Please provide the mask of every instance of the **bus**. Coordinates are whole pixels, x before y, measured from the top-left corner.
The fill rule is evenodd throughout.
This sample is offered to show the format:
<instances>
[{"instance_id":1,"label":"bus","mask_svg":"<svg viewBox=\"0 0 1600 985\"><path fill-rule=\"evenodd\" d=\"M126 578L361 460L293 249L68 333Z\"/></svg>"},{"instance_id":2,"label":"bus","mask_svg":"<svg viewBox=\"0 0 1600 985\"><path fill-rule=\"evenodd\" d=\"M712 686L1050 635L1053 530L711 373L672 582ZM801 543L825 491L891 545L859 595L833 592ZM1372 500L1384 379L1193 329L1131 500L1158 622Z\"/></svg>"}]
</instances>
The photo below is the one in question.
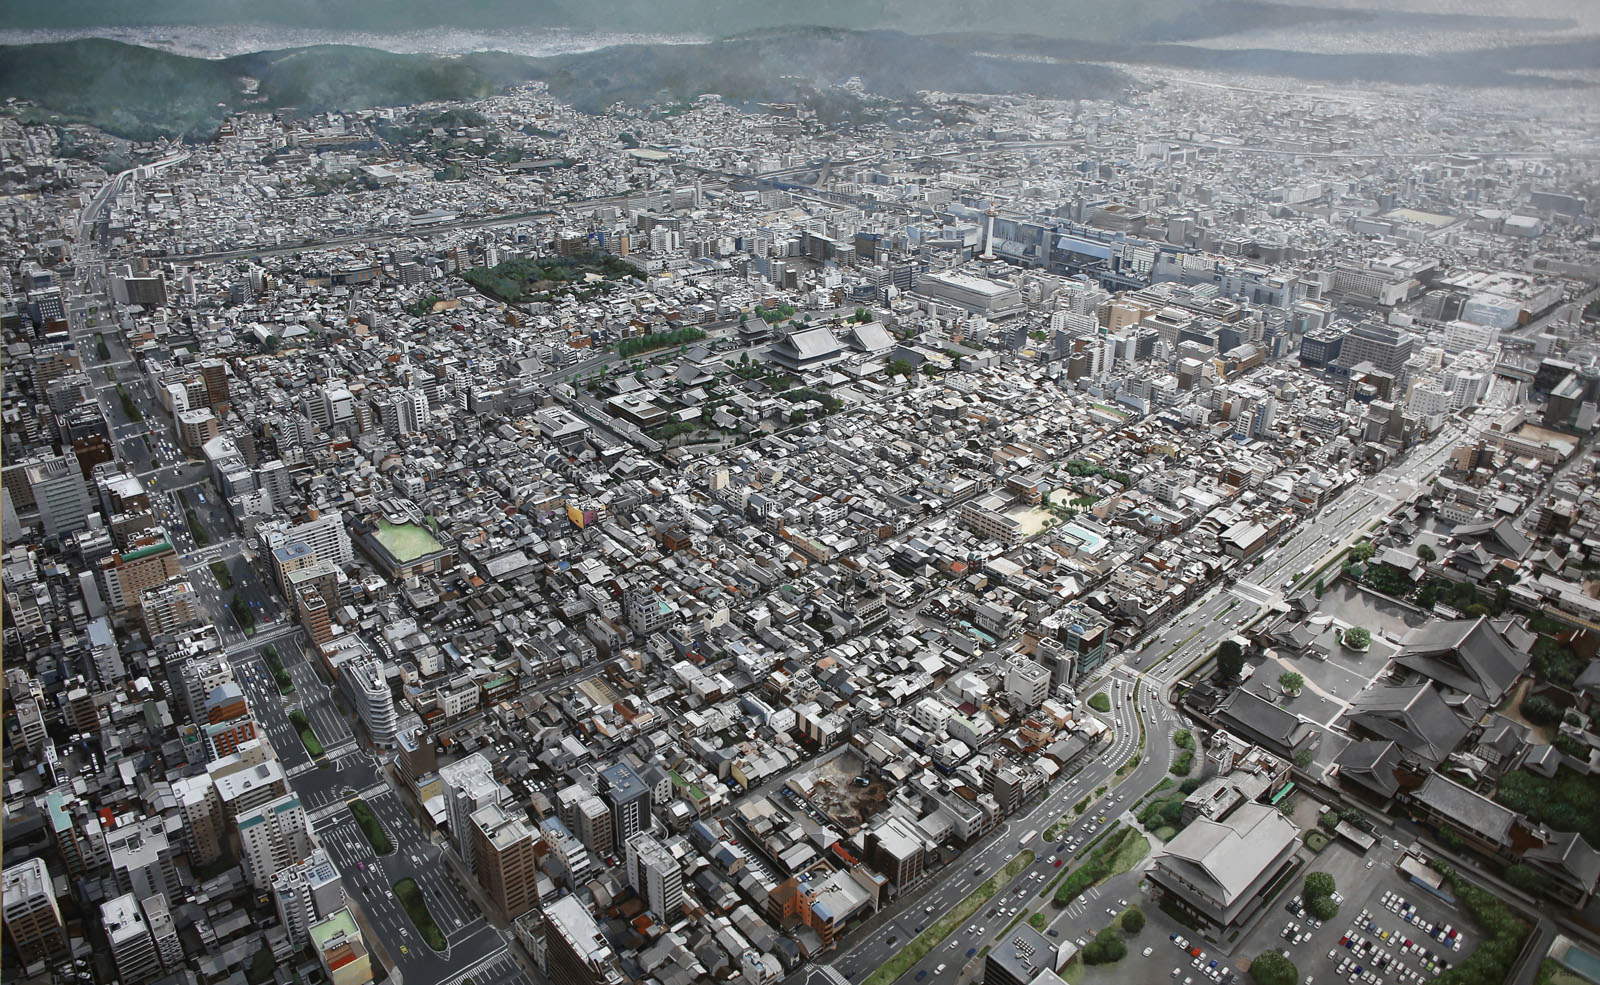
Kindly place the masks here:
<instances>
[{"instance_id":1,"label":"bus","mask_svg":"<svg viewBox=\"0 0 1600 985\"><path fill-rule=\"evenodd\" d=\"M1023 847L1036 838L1038 834L1037 829L1030 829L1021 836L1018 841L1018 846Z\"/></svg>"}]
</instances>

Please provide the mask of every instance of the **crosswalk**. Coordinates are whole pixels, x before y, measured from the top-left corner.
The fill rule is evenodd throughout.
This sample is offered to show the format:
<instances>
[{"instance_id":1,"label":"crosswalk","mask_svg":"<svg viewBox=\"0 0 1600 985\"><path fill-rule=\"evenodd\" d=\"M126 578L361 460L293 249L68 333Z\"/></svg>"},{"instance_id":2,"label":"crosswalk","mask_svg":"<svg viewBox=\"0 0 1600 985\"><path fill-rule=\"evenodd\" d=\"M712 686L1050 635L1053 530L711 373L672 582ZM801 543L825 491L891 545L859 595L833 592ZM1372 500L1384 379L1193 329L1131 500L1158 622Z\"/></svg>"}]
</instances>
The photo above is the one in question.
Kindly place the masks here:
<instances>
[{"instance_id":1,"label":"crosswalk","mask_svg":"<svg viewBox=\"0 0 1600 985\"><path fill-rule=\"evenodd\" d=\"M818 965L812 969L808 985L848 985L852 985L846 977L830 965Z\"/></svg>"},{"instance_id":2,"label":"crosswalk","mask_svg":"<svg viewBox=\"0 0 1600 985\"><path fill-rule=\"evenodd\" d=\"M531 985L528 977L507 948L493 952L459 972L444 980L440 985L462 985L470 977L474 983L481 982L507 983L507 985ZM839 984L848 985L848 981Z\"/></svg>"}]
</instances>

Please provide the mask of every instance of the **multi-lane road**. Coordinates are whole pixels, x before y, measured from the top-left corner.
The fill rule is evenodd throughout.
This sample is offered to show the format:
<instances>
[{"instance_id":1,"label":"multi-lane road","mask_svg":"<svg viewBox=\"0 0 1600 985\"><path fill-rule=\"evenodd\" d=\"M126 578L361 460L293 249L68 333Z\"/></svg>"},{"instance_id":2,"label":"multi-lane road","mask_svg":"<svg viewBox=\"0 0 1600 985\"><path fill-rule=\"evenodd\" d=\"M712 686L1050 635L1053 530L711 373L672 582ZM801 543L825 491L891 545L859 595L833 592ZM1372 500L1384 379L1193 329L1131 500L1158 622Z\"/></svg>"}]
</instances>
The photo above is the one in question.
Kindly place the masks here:
<instances>
[{"instance_id":1,"label":"multi-lane road","mask_svg":"<svg viewBox=\"0 0 1600 985\"><path fill-rule=\"evenodd\" d=\"M1057 871L1052 856L1071 866L1071 855L1059 847L1076 839L1080 848L1112 822L1133 820L1125 812L1165 776L1172 757L1171 735L1182 725L1179 715L1165 703L1165 687L1205 654L1284 597L1285 582L1334 559L1378 521L1425 486L1454 448L1487 425L1457 420L1387 468L1356 483L1321 512L1304 520L1280 543L1269 549L1234 585L1213 587L1138 648L1127 650L1102 667L1081 690L1087 695L1104 687L1113 694L1113 739L1074 778L1053 788L1041 802L1010 820L934 877L935 883L916 888L854 932L843 951L825 966L801 970L790 981L825 983L837 975L858 983L951 910L1023 848L1034 850L1036 858L900 979L925 985L961 980L970 952L981 953L1020 915L1043 911L1049 921L1046 932L1067 939L1087 938L1110 921L1126 900L1137 903L1139 870L1113 878L1060 910L1038 896ZM1141 721L1147 737L1142 764L1090 805L1054 842L1044 842L1041 835L1078 801L1109 781L1136 748ZM1034 829L1041 834L1020 846L1021 835ZM1142 682L1136 704L1130 701L1134 681Z\"/></svg>"},{"instance_id":2,"label":"multi-lane road","mask_svg":"<svg viewBox=\"0 0 1600 985\"><path fill-rule=\"evenodd\" d=\"M1070 779L1055 784L1047 794L1005 822L922 885L917 886L854 932L843 950L823 967L801 969L789 981L821 983L838 974L855 983L863 980L927 928L944 917L1024 849L1033 851L1036 857L907 972L902 981L913 981L920 972L923 985L954 982L969 960L967 952L993 945L1009 925L1033 912L1044 912L1056 936L1070 939L1088 928L1089 920L1073 921L1073 908L1060 909L1039 894L1072 863L1072 851L1065 846L1076 839L1078 849L1121 818L1143 792L1160 781L1172 760L1171 734L1178 726L1177 715L1142 688L1136 700L1132 678L1120 677L1105 688L1113 699L1110 714L1099 716L1112 726L1111 736ZM1146 746L1140 765L1117 782L1116 771L1137 753L1143 720ZM1049 842L1043 836L1061 819L1070 822ZM1073 808L1085 798L1091 802L1080 815ZM1109 787L1102 796L1094 793L1102 786Z\"/></svg>"}]
</instances>

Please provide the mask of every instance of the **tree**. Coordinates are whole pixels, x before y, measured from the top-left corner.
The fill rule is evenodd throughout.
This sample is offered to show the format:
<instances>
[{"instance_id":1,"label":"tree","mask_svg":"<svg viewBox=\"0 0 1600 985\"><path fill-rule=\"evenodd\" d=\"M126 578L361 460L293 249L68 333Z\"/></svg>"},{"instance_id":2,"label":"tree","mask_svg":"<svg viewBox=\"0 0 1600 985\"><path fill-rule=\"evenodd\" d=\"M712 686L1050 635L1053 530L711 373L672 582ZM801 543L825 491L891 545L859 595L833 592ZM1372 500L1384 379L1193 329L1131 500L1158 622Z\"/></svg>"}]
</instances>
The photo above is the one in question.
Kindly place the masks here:
<instances>
[{"instance_id":1,"label":"tree","mask_svg":"<svg viewBox=\"0 0 1600 985\"><path fill-rule=\"evenodd\" d=\"M1425 563L1431 563L1437 559L1437 554L1432 547L1426 544L1422 544L1417 547L1416 552L1417 556Z\"/></svg>"},{"instance_id":2,"label":"tree","mask_svg":"<svg viewBox=\"0 0 1600 985\"><path fill-rule=\"evenodd\" d=\"M1301 674L1291 671L1287 671L1279 676L1278 681L1282 689L1293 695L1298 695L1304 686L1304 679Z\"/></svg>"},{"instance_id":3,"label":"tree","mask_svg":"<svg viewBox=\"0 0 1600 985\"><path fill-rule=\"evenodd\" d=\"M1308 911L1319 920L1330 921L1338 915L1339 906L1328 896L1322 896L1311 899L1307 906Z\"/></svg>"},{"instance_id":4,"label":"tree","mask_svg":"<svg viewBox=\"0 0 1600 985\"><path fill-rule=\"evenodd\" d=\"M1520 708L1522 716L1534 725L1545 726L1555 725L1562 719L1562 713L1551 701L1543 697L1534 695L1526 697L1522 702Z\"/></svg>"},{"instance_id":5,"label":"tree","mask_svg":"<svg viewBox=\"0 0 1600 985\"><path fill-rule=\"evenodd\" d=\"M1120 924L1123 932L1132 935L1139 933L1146 924L1146 917L1138 907L1130 907L1121 915Z\"/></svg>"},{"instance_id":6,"label":"tree","mask_svg":"<svg viewBox=\"0 0 1600 985\"><path fill-rule=\"evenodd\" d=\"M278 335L268 335L263 344L264 350L269 354L276 354L280 347L280 341Z\"/></svg>"},{"instance_id":7,"label":"tree","mask_svg":"<svg viewBox=\"0 0 1600 985\"><path fill-rule=\"evenodd\" d=\"M1109 964L1120 960L1127 955L1127 948L1114 928L1108 927L1101 931L1082 952L1083 961L1086 965Z\"/></svg>"},{"instance_id":8,"label":"tree","mask_svg":"<svg viewBox=\"0 0 1600 985\"><path fill-rule=\"evenodd\" d=\"M1315 596L1319 599L1325 594L1326 588L1323 579L1319 578L1315 585Z\"/></svg>"},{"instance_id":9,"label":"tree","mask_svg":"<svg viewBox=\"0 0 1600 985\"><path fill-rule=\"evenodd\" d=\"M1343 638L1344 645L1354 650L1363 650L1369 648L1371 641L1371 631L1362 627L1353 627L1344 631Z\"/></svg>"},{"instance_id":10,"label":"tree","mask_svg":"<svg viewBox=\"0 0 1600 985\"><path fill-rule=\"evenodd\" d=\"M1219 647L1217 651L1217 661L1218 671L1225 680L1238 680L1244 665L1244 656L1242 647L1235 640L1226 640Z\"/></svg>"},{"instance_id":11,"label":"tree","mask_svg":"<svg viewBox=\"0 0 1600 985\"><path fill-rule=\"evenodd\" d=\"M1365 562L1371 559L1376 553L1376 547L1369 541L1363 541L1351 547L1349 551L1349 555L1351 559L1357 562Z\"/></svg>"},{"instance_id":12,"label":"tree","mask_svg":"<svg viewBox=\"0 0 1600 985\"><path fill-rule=\"evenodd\" d=\"M1250 972L1253 979L1259 985L1295 985L1298 979L1298 972L1296 966L1279 952L1269 950L1256 957L1251 965Z\"/></svg>"},{"instance_id":13,"label":"tree","mask_svg":"<svg viewBox=\"0 0 1600 985\"><path fill-rule=\"evenodd\" d=\"M1515 863L1506 868L1504 875L1505 881L1514 887L1525 892L1534 892L1543 880L1533 868L1523 863Z\"/></svg>"},{"instance_id":14,"label":"tree","mask_svg":"<svg viewBox=\"0 0 1600 985\"><path fill-rule=\"evenodd\" d=\"M1334 879L1329 873L1322 871L1314 871L1307 874L1304 883L1304 896L1308 899L1325 896L1329 896L1336 891L1336 885Z\"/></svg>"}]
</instances>

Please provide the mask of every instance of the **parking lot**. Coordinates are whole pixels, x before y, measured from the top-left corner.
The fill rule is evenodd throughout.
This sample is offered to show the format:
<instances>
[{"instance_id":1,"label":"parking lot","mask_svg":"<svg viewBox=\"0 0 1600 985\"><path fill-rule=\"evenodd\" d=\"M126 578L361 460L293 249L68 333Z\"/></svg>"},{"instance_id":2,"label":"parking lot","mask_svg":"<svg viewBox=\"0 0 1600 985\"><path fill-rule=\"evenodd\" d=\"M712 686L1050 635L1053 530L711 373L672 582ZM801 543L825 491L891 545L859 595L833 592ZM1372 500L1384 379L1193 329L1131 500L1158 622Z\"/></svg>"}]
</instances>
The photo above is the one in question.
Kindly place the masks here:
<instances>
[{"instance_id":1,"label":"parking lot","mask_svg":"<svg viewBox=\"0 0 1600 985\"><path fill-rule=\"evenodd\" d=\"M1140 903L1149 921L1143 932L1127 940L1128 956L1116 964L1084 968L1083 985L1109 985L1132 981L1178 985L1208 985L1246 980L1249 960L1267 950L1287 952L1303 985L1423 985L1448 967L1461 963L1482 938L1479 930L1461 910L1414 883L1394 865L1403 853L1386 839L1364 855L1338 840L1316 855L1301 847L1302 856L1309 860L1283 891L1254 916L1237 940L1212 944L1166 915L1143 891L1129 901ZM1319 925L1297 905L1291 914L1290 901L1301 892L1305 872L1324 871L1333 876L1341 900L1338 916ZM1088 937L1111 921L1100 904L1071 927L1074 936ZM1430 922L1443 942L1425 931Z\"/></svg>"},{"instance_id":2,"label":"parking lot","mask_svg":"<svg viewBox=\"0 0 1600 985\"><path fill-rule=\"evenodd\" d=\"M1334 877L1340 898L1339 915L1319 925L1298 906L1290 909L1304 882L1297 879L1268 909L1234 951L1239 964L1267 950L1287 951L1302 981L1363 985L1421 985L1467 957L1482 937L1461 910L1413 882L1396 865L1403 852L1384 840L1364 855L1338 839L1311 860L1303 871L1325 871Z\"/></svg>"}]
</instances>

